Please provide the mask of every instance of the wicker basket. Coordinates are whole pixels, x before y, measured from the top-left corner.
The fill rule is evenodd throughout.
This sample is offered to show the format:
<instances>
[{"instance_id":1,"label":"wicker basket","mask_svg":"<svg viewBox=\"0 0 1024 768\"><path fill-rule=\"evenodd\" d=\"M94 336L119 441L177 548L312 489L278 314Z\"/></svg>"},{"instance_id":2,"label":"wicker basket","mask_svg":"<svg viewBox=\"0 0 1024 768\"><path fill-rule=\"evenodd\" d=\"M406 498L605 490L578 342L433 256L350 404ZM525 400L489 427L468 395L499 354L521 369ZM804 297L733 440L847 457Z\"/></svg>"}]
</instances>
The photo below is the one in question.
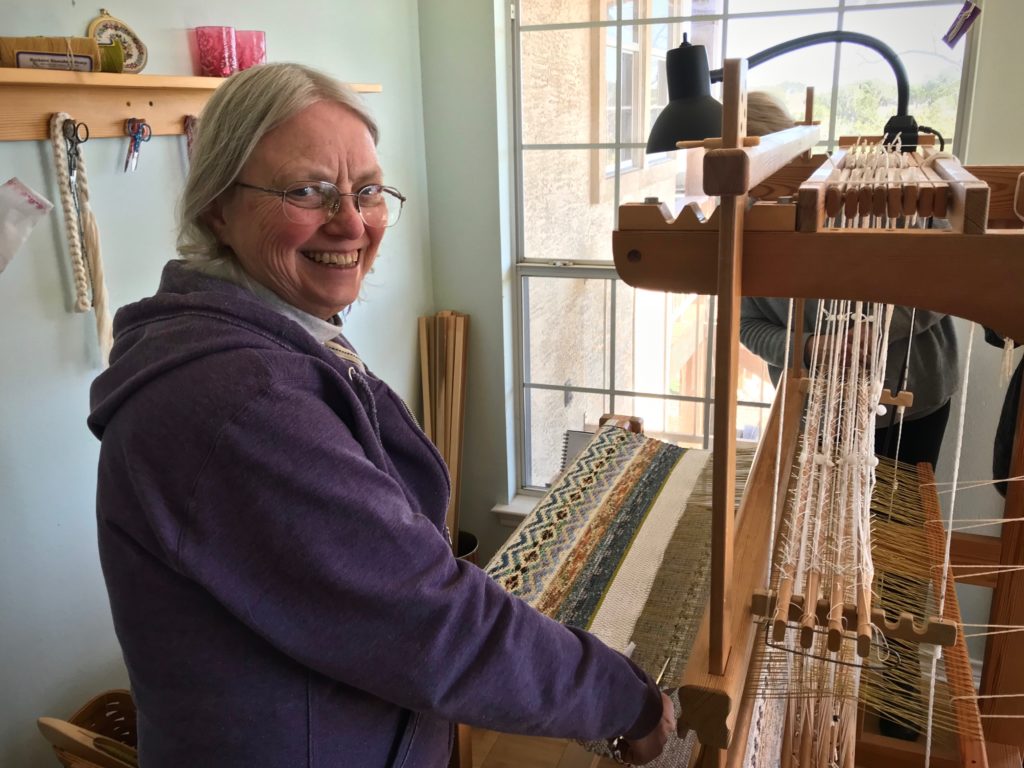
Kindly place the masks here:
<instances>
[{"instance_id":1,"label":"wicker basket","mask_svg":"<svg viewBox=\"0 0 1024 768\"><path fill-rule=\"evenodd\" d=\"M100 694L91 699L69 718L68 722L136 748L137 744L136 721L136 709L129 690L111 690ZM58 759L67 768L97 768L96 763L68 752L57 747L53 747Z\"/></svg>"}]
</instances>

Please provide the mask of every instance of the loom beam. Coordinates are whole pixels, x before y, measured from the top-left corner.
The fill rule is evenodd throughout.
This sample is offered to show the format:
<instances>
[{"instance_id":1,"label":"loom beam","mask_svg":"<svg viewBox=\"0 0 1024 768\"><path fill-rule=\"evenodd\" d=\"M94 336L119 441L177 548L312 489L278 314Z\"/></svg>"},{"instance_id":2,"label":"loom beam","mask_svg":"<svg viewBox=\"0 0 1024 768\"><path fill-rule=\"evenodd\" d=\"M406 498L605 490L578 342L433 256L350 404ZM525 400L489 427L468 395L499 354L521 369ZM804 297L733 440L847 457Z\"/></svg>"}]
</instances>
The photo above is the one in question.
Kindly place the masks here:
<instances>
[{"instance_id":1,"label":"loom beam","mask_svg":"<svg viewBox=\"0 0 1024 768\"><path fill-rule=\"evenodd\" d=\"M872 608L868 623L874 623L887 638L937 645L947 647L954 645L958 635L956 623L946 618L934 617L920 623L911 613L902 612L896 620L890 620L881 608ZM795 594L791 596L786 621L799 623L806 615L812 618L812 627L829 627L837 618L833 613L834 601L823 598L817 599L813 613L806 613L804 595ZM757 616L772 617L777 615L777 594L770 590L756 590L751 601L752 612ZM851 603L843 603L840 611L841 621L851 627L864 625L858 607ZM774 639L781 640L777 634L773 634ZM863 658L868 654L857 653ZM829 648L834 651L839 648Z\"/></svg>"},{"instance_id":2,"label":"loom beam","mask_svg":"<svg viewBox=\"0 0 1024 768\"><path fill-rule=\"evenodd\" d=\"M1020 230L994 230L982 236L930 230L901 233L870 230L848 230L812 233L745 230L742 239L744 254L740 292L748 296L865 300L916 307L974 320L1012 338L1024 339L1024 304L1018 288L1024 284L1024 238ZM620 277L632 287L683 293L716 294L718 234L717 230L676 232L668 223L657 229L619 230L613 234L614 261Z\"/></svg>"}]
</instances>

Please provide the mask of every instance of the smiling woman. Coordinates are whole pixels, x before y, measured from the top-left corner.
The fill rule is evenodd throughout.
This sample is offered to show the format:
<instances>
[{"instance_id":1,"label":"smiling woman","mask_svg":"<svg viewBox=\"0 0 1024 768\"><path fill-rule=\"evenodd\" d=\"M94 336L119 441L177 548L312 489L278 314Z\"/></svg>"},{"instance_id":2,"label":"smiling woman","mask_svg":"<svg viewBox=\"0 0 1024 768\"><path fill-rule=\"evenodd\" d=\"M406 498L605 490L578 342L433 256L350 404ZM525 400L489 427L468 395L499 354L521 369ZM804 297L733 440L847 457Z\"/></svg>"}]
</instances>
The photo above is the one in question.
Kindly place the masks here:
<instances>
[{"instance_id":1,"label":"smiling woman","mask_svg":"<svg viewBox=\"0 0 1024 768\"><path fill-rule=\"evenodd\" d=\"M447 762L454 722L540 735L594 739L622 736L636 763L656 757L675 724L670 702L642 670L592 636L551 621L511 596L478 568L454 557L444 519L451 485L442 459L395 392L368 369L341 332L340 313L354 303L388 226L396 222L405 198L385 183L376 155L377 128L350 91L321 74L292 63L258 66L227 79L203 112L182 207L178 250L189 258L168 263L157 293L118 312L110 367L92 384L90 428L101 441L97 508L99 549L112 611L138 708L140 763L150 768L190 765L242 766L373 766L435 768Z\"/></svg>"},{"instance_id":2,"label":"smiling woman","mask_svg":"<svg viewBox=\"0 0 1024 768\"><path fill-rule=\"evenodd\" d=\"M381 174L372 135L366 123L345 105L319 100L266 133L245 162L234 185L216 199L204 213L207 225L248 275L292 305L316 317L327 320L357 299L363 278L373 266L385 227L368 225L357 206L358 197L369 184L379 187ZM321 175L343 187L359 190L351 200L337 196L338 206L301 207L275 193L265 194L266 185L281 185L297 194L315 189L316 182L294 185L292 180ZM320 194L321 205L329 199Z\"/></svg>"}]
</instances>

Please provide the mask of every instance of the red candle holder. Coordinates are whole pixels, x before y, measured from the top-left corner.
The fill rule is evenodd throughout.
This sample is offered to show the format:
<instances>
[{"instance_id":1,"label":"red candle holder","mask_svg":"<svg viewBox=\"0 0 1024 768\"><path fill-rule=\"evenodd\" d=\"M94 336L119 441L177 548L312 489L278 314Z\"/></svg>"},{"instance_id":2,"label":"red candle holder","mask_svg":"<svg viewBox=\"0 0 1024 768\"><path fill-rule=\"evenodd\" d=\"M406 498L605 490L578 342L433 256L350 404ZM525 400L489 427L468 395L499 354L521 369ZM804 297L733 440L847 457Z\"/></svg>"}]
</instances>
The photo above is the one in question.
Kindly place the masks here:
<instances>
[{"instance_id":1,"label":"red candle holder","mask_svg":"<svg viewBox=\"0 0 1024 768\"><path fill-rule=\"evenodd\" d=\"M266 63L266 49L265 32L258 30L237 30L235 34L238 64L239 72L253 66Z\"/></svg>"},{"instance_id":2,"label":"red candle holder","mask_svg":"<svg viewBox=\"0 0 1024 768\"><path fill-rule=\"evenodd\" d=\"M234 28L229 26L202 26L195 29L200 71L200 75L214 77L227 77L239 70L236 43L236 33Z\"/></svg>"}]
</instances>

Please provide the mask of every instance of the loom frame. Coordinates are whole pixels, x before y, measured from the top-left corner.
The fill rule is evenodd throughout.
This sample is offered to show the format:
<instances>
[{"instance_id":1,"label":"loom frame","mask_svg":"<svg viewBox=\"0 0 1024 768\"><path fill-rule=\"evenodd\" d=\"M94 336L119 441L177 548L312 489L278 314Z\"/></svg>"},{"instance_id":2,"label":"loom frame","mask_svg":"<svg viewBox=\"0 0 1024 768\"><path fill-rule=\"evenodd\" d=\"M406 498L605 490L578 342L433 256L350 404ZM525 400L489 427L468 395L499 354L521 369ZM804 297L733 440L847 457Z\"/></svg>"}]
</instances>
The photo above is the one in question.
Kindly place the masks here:
<instances>
[{"instance_id":1,"label":"loom frame","mask_svg":"<svg viewBox=\"0 0 1024 768\"><path fill-rule=\"evenodd\" d=\"M990 326L1006 336L1024 340L1024 308L1017 292L1024 279L1024 231L993 229L1022 214L1004 203L993 212L991 186L955 161L936 161L936 183L948 183L951 231L830 231L824 229L825 182L834 168L801 158L792 141L745 143L746 61L732 58L725 65L722 144L704 156L703 179L705 193L721 195L719 208L706 218L706 206L689 205L674 219L663 203L623 204L612 240L617 274L630 286L652 290L716 294L720 305L716 342L715 435L735 435L739 301L742 295L863 300L914 306L963 317ZM731 594L750 600L753 584L763 584L770 556L764 509L774 494L785 494L802 404L798 364L784 402L777 397L760 446L774 446L779 429L784 430L780 488L767 472L766 450L759 449L738 513L732 506L735 439L715 441L711 599L681 685L680 730L695 729L703 746L702 765L715 766L738 763L736 731L745 728L743 696L753 639L748 605L732 605ZM987 650L982 692L1006 689L1024 690L1024 654L1008 653L1008 641L1001 637ZM1002 573L996 581L991 623L1024 623L1024 576ZM761 202L747 206L748 192L780 183L779 176L800 183L795 202ZM998 563L1024 563L1024 531L1009 525L999 544ZM1001 189L1014 188L1013 200L1024 198L1024 168L996 167ZM961 766L989 765L984 743L961 741ZM1011 475L1024 472L1024 409L1019 413ZM1005 516L1024 517L1024 488L1010 483ZM1024 747L1024 736L1009 729L986 725L987 739ZM913 764L883 746L874 756L898 764ZM734 549L741 548L745 557L734 565ZM1011 664L1012 675L998 671Z\"/></svg>"}]
</instances>

